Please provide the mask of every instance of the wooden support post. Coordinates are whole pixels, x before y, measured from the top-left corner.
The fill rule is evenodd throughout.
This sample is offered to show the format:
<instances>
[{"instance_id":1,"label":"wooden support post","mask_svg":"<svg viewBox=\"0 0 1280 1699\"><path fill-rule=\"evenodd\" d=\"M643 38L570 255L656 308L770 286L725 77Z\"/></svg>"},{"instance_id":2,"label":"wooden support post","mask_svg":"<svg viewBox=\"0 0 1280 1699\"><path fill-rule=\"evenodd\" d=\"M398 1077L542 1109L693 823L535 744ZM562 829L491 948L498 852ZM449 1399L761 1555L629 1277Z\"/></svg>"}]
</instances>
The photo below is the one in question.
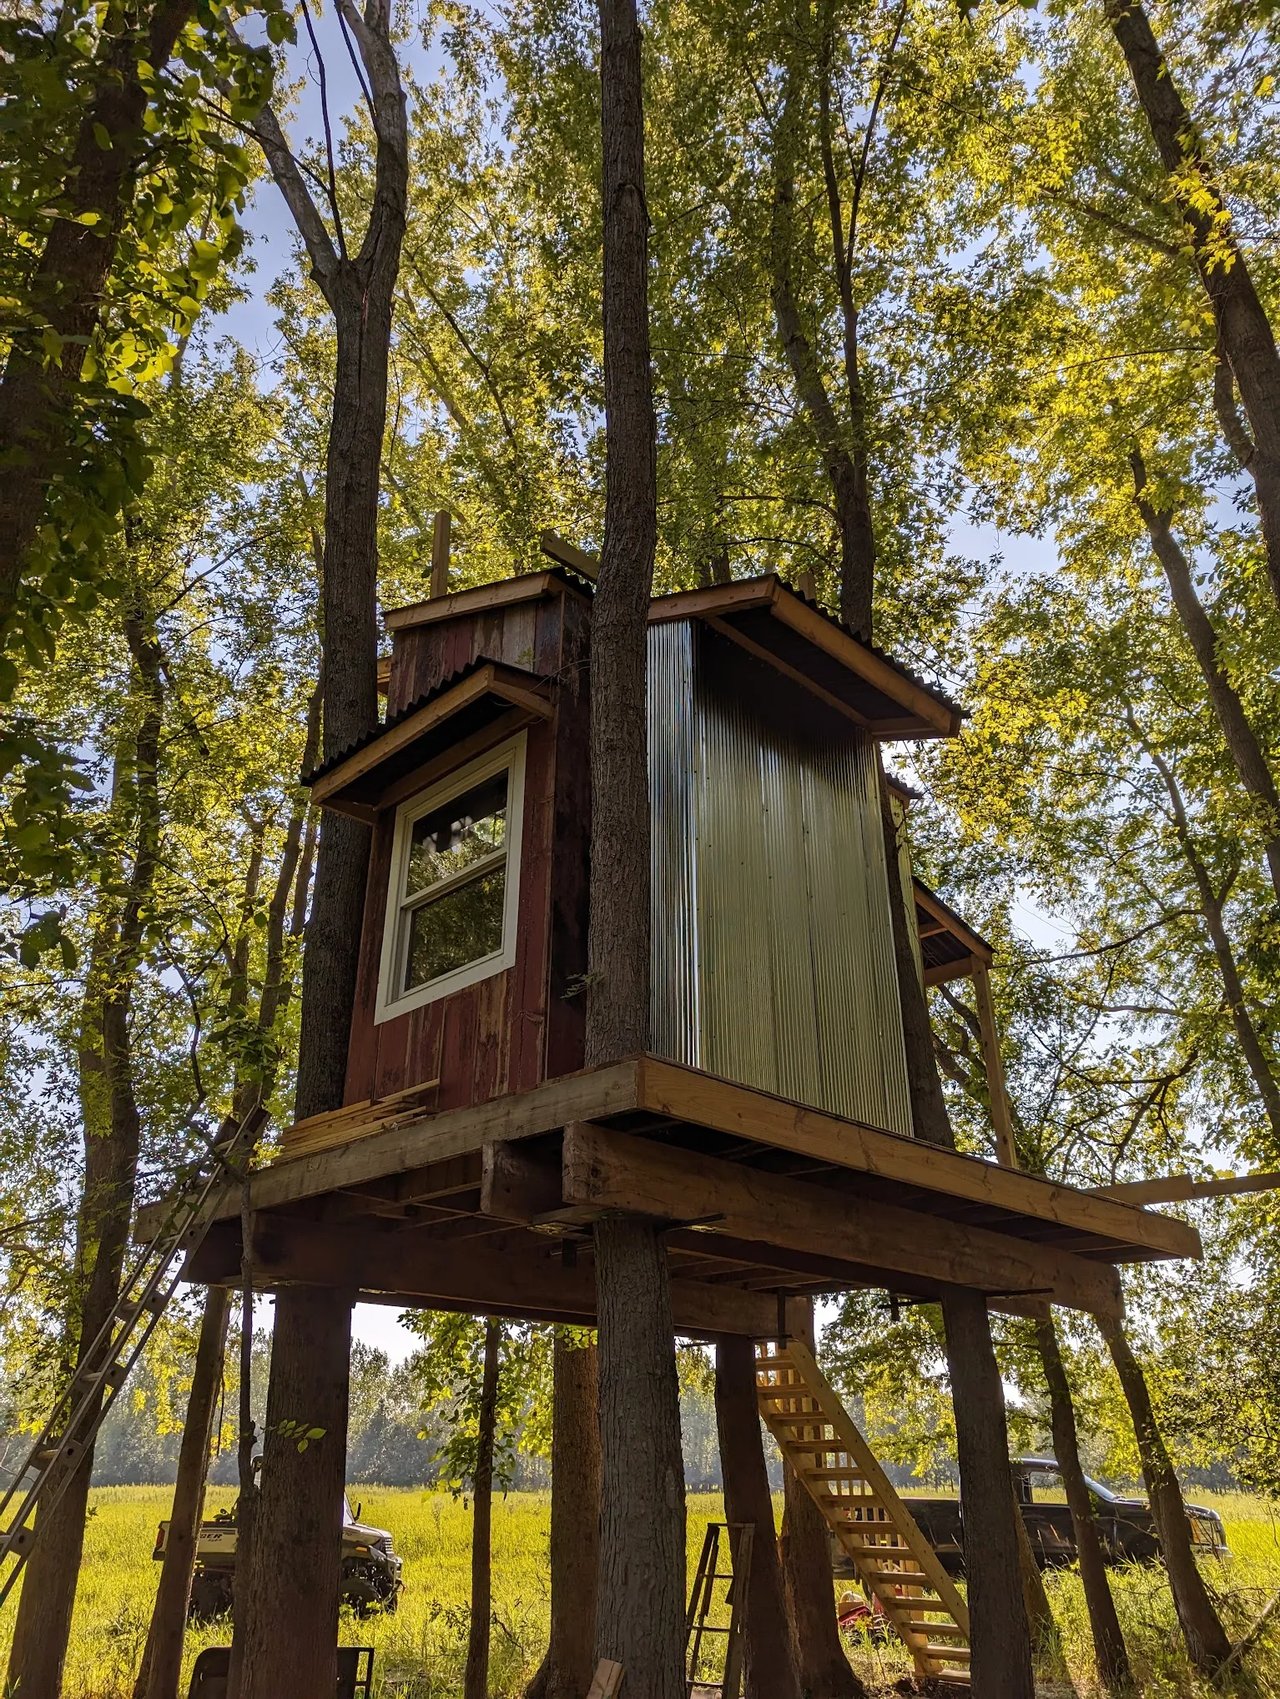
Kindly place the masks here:
<instances>
[{"instance_id":1,"label":"wooden support post","mask_svg":"<svg viewBox=\"0 0 1280 1699\"><path fill-rule=\"evenodd\" d=\"M434 518L431 557L430 597L434 598L446 595L448 591L451 537L451 511L447 509L437 511Z\"/></svg>"},{"instance_id":2,"label":"wooden support post","mask_svg":"<svg viewBox=\"0 0 1280 1699\"><path fill-rule=\"evenodd\" d=\"M981 1046L989 1093L992 1121L996 1139L998 1162L1004 1167L1015 1168L1019 1166L1013 1136L1011 1115L987 966L975 958L972 971L981 1033Z\"/></svg>"}]
</instances>

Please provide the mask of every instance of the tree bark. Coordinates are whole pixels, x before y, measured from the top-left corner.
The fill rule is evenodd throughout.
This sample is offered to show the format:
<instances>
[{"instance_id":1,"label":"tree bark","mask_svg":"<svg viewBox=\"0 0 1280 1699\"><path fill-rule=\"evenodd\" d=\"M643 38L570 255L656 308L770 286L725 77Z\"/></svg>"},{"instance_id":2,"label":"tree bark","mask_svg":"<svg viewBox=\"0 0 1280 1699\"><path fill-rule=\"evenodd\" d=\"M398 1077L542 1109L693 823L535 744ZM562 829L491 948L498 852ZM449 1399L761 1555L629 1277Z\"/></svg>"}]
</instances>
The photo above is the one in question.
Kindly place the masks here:
<instances>
[{"instance_id":1,"label":"tree bark","mask_svg":"<svg viewBox=\"0 0 1280 1699\"><path fill-rule=\"evenodd\" d=\"M142 1120L134 1092L131 1023L133 995L158 861L160 816L158 761L164 709L161 653L147 616L130 609L122 621L142 705L136 736L116 760L112 793L133 811L134 849L117 908L100 915L87 974L79 1042L79 1090L84 1142L84 1176L77 1226L73 1295L67 1334L74 1342L76 1372L102 1365L88 1354L117 1303L134 1202ZM82 1552L94 1449L91 1438L49 1514L37 1513L35 1546L26 1564L9 1658L7 1689L30 1699L58 1699ZM88 1435L97 1416L95 1409L79 1432Z\"/></svg>"},{"instance_id":2,"label":"tree bark","mask_svg":"<svg viewBox=\"0 0 1280 1699\"><path fill-rule=\"evenodd\" d=\"M1029 1629L1022 1591L1016 1509L1011 1491L1008 1434L1002 1386L991 1339L986 1300L979 1292L951 1287L942 1298L948 1365L956 1421L973 1656L971 1665L973 1691L1009 1699L1033 1699L1034 1690ZM954 1139L937 1068L924 989L911 941L905 891L895 873L899 863L897 836L887 790L882 783L882 813L897 975L915 1137L954 1148Z\"/></svg>"},{"instance_id":3,"label":"tree bark","mask_svg":"<svg viewBox=\"0 0 1280 1699\"><path fill-rule=\"evenodd\" d=\"M140 154L148 143L142 126L149 99L139 70L143 60L161 73L194 9L191 0L159 0L138 19L130 9L114 9L108 16L97 87L85 111L66 175L67 213L55 218L27 286L31 304L62 342L57 358L47 364L40 334L14 336L0 383L0 541L0 632L14 610L23 568L42 522L47 484L64 459L71 422L71 401L97 324L124 217L125 204Z\"/></svg>"},{"instance_id":4,"label":"tree bark","mask_svg":"<svg viewBox=\"0 0 1280 1699\"><path fill-rule=\"evenodd\" d=\"M377 723L376 641L377 525L393 305L406 219L408 164L405 99L394 49L388 0L367 0L362 14L352 0L337 1L362 63L377 134L373 200L363 241L353 257L340 234L336 248L270 107L261 112L254 130L308 252L315 277L334 315L337 355L326 467L322 608L323 754L336 755ZM345 1291L283 1291L277 1299L263 1464L248 1570L252 1580L243 1611L236 1602L235 1649L240 1699L275 1699L284 1691L331 1693L334 1684L351 1299ZM330 813L321 829L303 965L296 1114L299 1119L339 1107L343 1101L370 837L365 825ZM326 1437L301 1453L281 1422L324 1427Z\"/></svg>"},{"instance_id":5,"label":"tree bark","mask_svg":"<svg viewBox=\"0 0 1280 1699\"><path fill-rule=\"evenodd\" d=\"M1192 1664L1202 1674L1212 1678L1230 1656L1231 1644L1196 1564L1182 1492L1152 1406L1145 1375L1132 1350L1122 1323L1098 1321L1115 1365L1133 1421L1143 1475L1166 1566L1175 1607Z\"/></svg>"},{"instance_id":6,"label":"tree bark","mask_svg":"<svg viewBox=\"0 0 1280 1699\"><path fill-rule=\"evenodd\" d=\"M665 1250L658 1225L629 1216L610 1216L598 1222L595 1233L599 1343L600 1425L603 1480L596 1655L622 1663L628 1687L646 1699L687 1699L684 1672L685 1501L678 1412L678 1393Z\"/></svg>"},{"instance_id":7,"label":"tree bark","mask_svg":"<svg viewBox=\"0 0 1280 1699\"><path fill-rule=\"evenodd\" d=\"M1280 1082L1249 1007L1227 925L1223 899L1219 895L1191 833L1181 789L1172 768L1145 739L1141 740L1161 778L1169 798L1175 833L1193 879L1240 1051L1263 1105L1273 1135L1280 1143ZM1142 738L1131 712L1128 717L1136 735Z\"/></svg>"},{"instance_id":8,"label":"tree bark","mask_svg":"<svg viewBox=\"0 0 1280 1699\"><path fill-rule=\"evenodd\" d=\"M859 637L870 638L876 549L869 504L864 429L859 459L841 426L825 384L815 347L802 321L795 276L795 226L796 172L801 130L801 105L806 84L799 57L804 33L801 19L796 18L794 40L785 68L782 101L773 139L773 191L770 228L771 295L777 331L833 493L840 535L841 557L841 617ZM851 405L856 409L863 400L855 353L853 364L847 366ZM846 356L854 329L846 315Z\"/></svg>"},{"instance_id":9,"label":"tree bark","mask_svg":"<svg viewBox=\"0 0 1280 1699\"><path fill-rule=\"evenodd\" d=\"M1197 128L1139 0L1104 0L1106 14L1124 57L1191 244L1195 264L1214 316L1219 349L1229 363L1254 440L1247 467L1255 483L1272 593L1280 606L1280 358L1273 329L1238 241L1229 209L1207 159Z\"/></svg>"},{"instance_id":10,"label":"tree bark","mask_svg":"<svg viewBox=\"0 0 1280 1699\"><path fill-rule=\"evenodd\" d=\"M464 1699L487 1699L492 1607L492 1509L495 1433L497 1414L500 1362L501 1322L492 1316L485 1323L483 1371L478 1417L477 1457L473 1484L473 1528L472 1532L470 1621L464 1680Z\"/></svg>"},{"instance_id":11,"label":"tree bark","mask_svg":"<svg viewBox=\"0 0 1280 1699\"><path fill-rule=\"evenodd\" d=\"M222 1379L223 1358L231 1295L226 1287L209 1287L206 1293L180 1449L168 1532L157 1595L139 1675L134 1687L134 1699L177 1699L188 1607L204 1498L209 1451Z\"/></svg>"},{"instance_id":12,"label":"tree bark","mask_svg":"<svg viewBox=\"0 0 1280 1699\"><path fill-rule=\"evenodd\" d=\"M1072 1396L1051 1311L1036 1319L1036 1336L1048 1388L1054 1452L1063 1481L1074 1530L1079 1570L1089 1619L1099 1679L1107 1693L1122 1695L1133 1691L1134 1676L1107 1575L1104 1551L1094 1514L1091 1495L1081 1465Z\"/></svg>"},{"instance_id":13,"label":"tree bark","mask_svg":"<svg viewBox=\"0 0 1280 1699\"><path fill-rule=\"evenodd\" d=\"M526 1690L525 1699L580 1699L590 1685L594 1664L601 1485L601 1464L598 1407L598 1357L596 1345L576 1346L560 1332L553 1343L553 1404L551 1525L550 1532L551 1616L548 1651Z\"/></svg>"},{"instance_id":14,"label":"tree bark","mask_svg":"<svg viewBox=\"0 0 1280 1699\"><path fill-rule=\"evenodd\" d=\"M1173 532L1170 512L1155 508L1145 495L1147 477L1143 456L1136 448L1130 455L1137 506L1147 528L1153 550L1165 574L1174 605L1205 682L1207 694L1242 785L1257 807L1264 853L1275 894L1280 900L1280 796L1269 764L1239 695L1219 661L1216 631L1196 591L1190 563Z\"/></svg>"},{"instance_id":15,"label":"tree bark","mask_svg":"<svg viewBox=\"0 0 1280 1699\"><path fill-rule=\"evenodd\" d=\"M646 637L656 535L656 449L650 361L640 33L634 0L599 0L601 33L604 383L606 426L606 516L590 646L592 824L586 1062L592 1066L646 1047L649 1029L650 865L645 703ZM601 1536L597 1654L623 1663L628 1689L649 1699L683 1699L684 1498L678 1394L665 1246L656 1225L624 1217L606 1217L595 1226L602 1475Z\"/></svg>"},{"instance_id":16,"label":"tree bark","mask_svg":"<svg viewBox=\"0 0 1280 1699\"><path fill-rule=\"evenodd\" d=\"M986 1301L981 1293L957 1288L945 1295L942 1304L953 1405L955 1412L972 1651L972 1692L1008 1699L1035 1699L1029 1629L1023 1593L1015 1506L1011 1486L1009 1447L1002 1386L991 1340Z\"/></svg>"},{"instance_id":17,"label":"tree bark","mask_svg":"<svg viewBox=\"0 0 1280 1699\"><path fill-rule=\"evenodd\" d=\"M789 1464L784 1461L784 1511L780 1553L787 1606L792 1628L801 1688L807 1699L861 1699L866 1690L852 1670L843 1649L835 1608L831 1539L825 1518ZM795 1334L813 1351L815 1347L812 1300L792 1300Z\"/></svg>"},{"instance_id":18,"label":"tree bark","mask_svg":"<svg viewBox=\"0 0 1280 1699\"><path fill-rule=\"evenodd\" d=\"M348 1413L351 1294L324 1288L282 1288L277 1295L256 1535L250 1557L250 1598L263 1606L237 1613L237 1637L242 1639L241 1692L251 1699L277 1699L282 1691L321 1698L335 1690L342 1519ZM289 1537L287 1556L280 1550L282 1529ZM279 1673L287 1661L287 1679Z\"/></svg>"},{"instance_id":19,"label":"tree bark","mask_svg":"<svg viewBox=\"0 0 1280 1699\"><path fill-rule=\"evenodd\" d=\"M770 1490L761 1437L753 1340L742 1336L725 1336L716 1345L715 1409L724 1487L725 1518L731 1524L750 1524L754 1530L750 1571L745 1599L739 1599L739 1608L745 1610L745 1699L801 1699L795 1643L786 1607Z\"/></svg>"}]
</instances>

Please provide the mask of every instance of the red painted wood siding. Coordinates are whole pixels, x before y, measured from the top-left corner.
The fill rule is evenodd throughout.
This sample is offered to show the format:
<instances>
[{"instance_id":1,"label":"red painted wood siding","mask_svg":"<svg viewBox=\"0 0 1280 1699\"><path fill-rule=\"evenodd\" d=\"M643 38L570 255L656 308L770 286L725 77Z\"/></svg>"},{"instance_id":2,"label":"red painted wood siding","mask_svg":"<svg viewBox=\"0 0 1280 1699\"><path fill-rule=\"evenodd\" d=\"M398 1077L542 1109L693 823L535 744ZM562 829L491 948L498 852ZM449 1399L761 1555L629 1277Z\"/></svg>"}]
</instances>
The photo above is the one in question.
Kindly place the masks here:
<instances>
[{"instance_id":1,"label":"red painted wood siding","mask_svg":"<svg viewBox=\"0 0 1280 1699\"><path fill-rule=\"evenodd\" d=\"M424 1006L377 1024L374 1018L396 810L386 809L375 826L365 907L357 995L349 1046L345 1100L348 1104L381 1097L435 1078L441 1080L436 1105L443 1110L481 1102L581 1066L584 1010L579 981L585 972L589 769L586 669L589 603L571 593L553 593L539 600L469 618L438 622L397 634L387 708L393 714L481 655L528 668L556 682L556 716L528 727L516 958L511 968Z\"/></svg>"}]
</instances>

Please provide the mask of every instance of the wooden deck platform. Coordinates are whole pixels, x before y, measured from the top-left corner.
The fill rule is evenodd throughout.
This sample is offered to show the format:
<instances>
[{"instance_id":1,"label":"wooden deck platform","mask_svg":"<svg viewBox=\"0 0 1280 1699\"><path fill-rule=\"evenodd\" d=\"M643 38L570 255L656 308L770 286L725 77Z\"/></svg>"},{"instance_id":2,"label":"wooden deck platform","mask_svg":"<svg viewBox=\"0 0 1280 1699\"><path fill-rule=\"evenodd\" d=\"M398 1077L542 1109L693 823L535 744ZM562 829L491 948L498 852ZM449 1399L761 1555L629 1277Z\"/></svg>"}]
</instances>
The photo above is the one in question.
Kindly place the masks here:
<instances>
[{"instance_id":1,"label":"wooden deck platform","mask_svg":"<svg viewBox=\"0 0 1280 1699\"><path fill-rule=\"evenodd\" d=\"M1199 1255L1199 1236L1187 1224L1120 1200L1074 1189L841 1119L647 1055L551 1081L535 1090L455 1111L423 1113L429 1088L289 1129L281 1157L252 1178L252 1265L263 1288L300 1282L347 1288L366 1299L581 1323L595 1319L590 1222L605 1210L634 1209L667 1221L676 1326L690 1333L777 1331L785 1298L867 1286L928 1299L949 1285L974 1286L1008 1309L1049 1301L1104 1314L1120 1303L1115 1263ZM241 1266L239 1198L230 1197L186 1271L192 1280L233 1283Z\"/></svg>"}]
</instances>

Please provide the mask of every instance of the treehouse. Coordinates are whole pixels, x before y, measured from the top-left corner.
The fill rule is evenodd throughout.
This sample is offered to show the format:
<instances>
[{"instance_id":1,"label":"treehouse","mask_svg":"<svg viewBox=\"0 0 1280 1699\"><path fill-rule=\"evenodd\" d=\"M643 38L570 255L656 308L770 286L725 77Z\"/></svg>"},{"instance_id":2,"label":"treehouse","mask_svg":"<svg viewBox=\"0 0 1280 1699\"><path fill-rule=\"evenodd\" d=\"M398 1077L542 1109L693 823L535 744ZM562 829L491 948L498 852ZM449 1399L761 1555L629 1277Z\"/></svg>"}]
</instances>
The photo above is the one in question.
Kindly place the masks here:
<instances>
[{"instance_id":1,"label":"treehouse","mask_svg":"<svg viewBox=\"0 0 1280 1699\"><path fill-rule=\"evenodd\" d=\"M263 1287L302 1282L347 1288L373 1300L589 1323L595 1316L590 1224L603 1211L632 1210L667 1222L674 1321L686 1333L785 1334L787 1299L868 1285L922 1298L965 1285L1014 1310L1053 1301L1105 1314L1119 1307L1118 1262L1198 1254L1194 1229L1118 1199L1052 1184L1013 1168L982 939L911 874L903 830L886 846L875 744L954 735L961 715L951 702L772 576L660 597L651 604L648 658L652 939L650 1050L595 1069L583 1067L590 836L589 681L590 584L560 566L391 611L386 721L309 777L318 804L369 823L372 843L355 1010L349 1038L345 1108L286 1130L278 1157L252 1179L250 1261ZM928 984L965 972L976 982L1001 1165L914 1140L889 898L896 880L911 891L919 969ZM234 1282L241 1268L239 1197L228 1199L187 1269L193 1279Z\"/></svg>"}]
</instances>

